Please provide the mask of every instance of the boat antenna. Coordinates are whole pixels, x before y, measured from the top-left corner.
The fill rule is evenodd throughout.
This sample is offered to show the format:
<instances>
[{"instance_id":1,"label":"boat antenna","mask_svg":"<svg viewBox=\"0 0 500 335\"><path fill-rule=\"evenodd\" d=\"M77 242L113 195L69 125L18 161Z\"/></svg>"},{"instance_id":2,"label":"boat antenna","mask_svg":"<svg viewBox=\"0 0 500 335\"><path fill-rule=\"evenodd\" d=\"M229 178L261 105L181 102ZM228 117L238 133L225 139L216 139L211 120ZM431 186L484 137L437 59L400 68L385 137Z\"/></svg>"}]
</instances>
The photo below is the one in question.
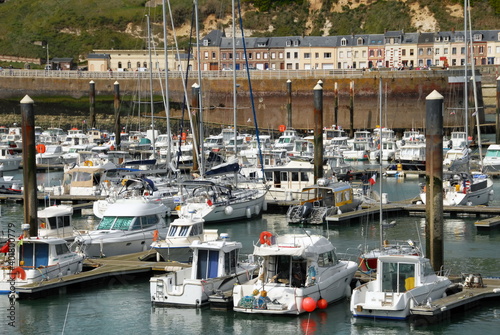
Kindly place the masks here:
<instances>
[{"instance_id":1,"label":"boat antenna","mask_svg":"<svg viewBox=\"0 0 500 335\"><path fill-rule=\"evenodd\" d=\"M64 322L62 332L63 335L64 333L66 324L68 316L70 305L69 301L68 304L67 309Z\"/></svg>"}]
</instances>

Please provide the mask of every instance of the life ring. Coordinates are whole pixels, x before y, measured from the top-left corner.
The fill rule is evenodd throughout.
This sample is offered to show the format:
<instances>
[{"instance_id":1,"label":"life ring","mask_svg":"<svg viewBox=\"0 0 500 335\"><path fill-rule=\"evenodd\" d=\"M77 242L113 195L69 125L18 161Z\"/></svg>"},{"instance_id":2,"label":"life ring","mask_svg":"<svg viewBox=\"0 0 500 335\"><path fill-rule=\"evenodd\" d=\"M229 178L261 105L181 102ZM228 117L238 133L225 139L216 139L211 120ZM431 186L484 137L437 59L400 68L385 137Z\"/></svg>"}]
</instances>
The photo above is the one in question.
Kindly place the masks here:
<instances>
[{"instance_id":1,"label":"life ring","mask_svg":"<svg viewBox=\"0 0 500 335\"><path fill-rule=\"evenodd\" d=\"M36 145L36 150L37 152L42 154L46 152L46 146L43 144L40 144Z\"/></svg>"},{"instance_id":2,"label":"life ring","mask_svg":"<svg viewBox=\"0 0 500 335\"><path fill-rule=\"evenodd\" d=\"M14 268L10 273L10 276L12 280L18 279L25 280L26 278L26 274L25 270L21 267L17 266L19 267Z\"/></svg>"},{"instance_id":3,"label":"life ring","mask_svg":"<svg viewBox=\"0 0 500 335\"><path fill-rule=\"evenodd\" d=\"M84 162L84 166L87 166L92 167L93 166L93 162L88 160Z\"/></svg>"},{"instance_id":4,"label":"life ring","mask_svg":"<svg viewBox=\"0 0 500 335\"><path fill-rule=\"evenodd\" d=\"M271 232L267 231L263 231L260 235L260 236L259 240L261 244L265 244L270 245L272 244L272 239L273 235Z\"/></svg>"},{"instance_id":5,"label":"life ring","mask_svg":"<svg viewBox=\"0 0 500 335\"><path fill-rule=\"evenodd\" d=\"M44 222L43 221L40 225L41 230L42 229L45 229L46 227L46 223Z\"/></svg>"},{"instance_id":6,"label":"life ring","mask_svg":"<svg viewBox=\"0 0 500 335\"><path fill-rule=\"evenodd\" d=\"M153 233L153 241L157 241L159 237L159 232L158 230L154 230Z\"/></svg>"}]
</instances>

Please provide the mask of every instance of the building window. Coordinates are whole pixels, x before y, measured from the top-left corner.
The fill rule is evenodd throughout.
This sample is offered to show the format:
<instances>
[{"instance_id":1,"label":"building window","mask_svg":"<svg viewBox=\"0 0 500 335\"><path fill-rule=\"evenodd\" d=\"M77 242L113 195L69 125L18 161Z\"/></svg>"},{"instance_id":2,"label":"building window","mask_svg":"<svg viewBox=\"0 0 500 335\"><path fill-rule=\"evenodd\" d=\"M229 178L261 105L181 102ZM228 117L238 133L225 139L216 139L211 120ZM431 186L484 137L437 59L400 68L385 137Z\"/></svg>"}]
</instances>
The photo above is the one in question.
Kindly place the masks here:
<instances>
[{"instance_id":1,"label":"building window","mask_svg":"<svg viewBox=\"0 0 500 335\"><path fill-rule=\"evenodd\" d=\"M209 53L210 52L206 51L204 53L204 59L208 59L209 57Z\"/></svg>"},{"instance_id":2,"label":"building window","mask_svg":"<svg viewBox=\"0 0 500 335\"><path fill-rule=\"evenodd\" d=\"M479 54L483 54L484 52L484 46L480 46L478 47L479 51Z\"/></svg>"},{"instance_id":3,"label":"building window","mask_svg":"<svg viewBox=\"0 0 500 335\"><path fill-rule=\"evenodd\" d=\"M461 47L461 54L464 55L465 53L465 47Z\"/></svg>"},{"instance_id":4,"label":"building window","mask_svg":"<svg viewBox=\"0 0 500 335\"><path fill-rule=\"evenodd\" d=\"M276 59L276 54L277 53L273 52L271 54L271 59Z\"/></svg>"},{"instance_id":5,"label":"building window","mask_svg":"<svg viewBox=\"0 0 500 335\"><path fill-rule=\"evenodd\" d=\"M354 58L358 58L359 54L358 50L357 52L356 50L354 53Z\"/></svg>"},{"instance_id":6,"label":"building window","mask_svg":"<svg viewBox=\"0 0 500 335\"><path fill-rule=\"evenodd\" d=\"M379 49L377 51L377 57L381 57L382 55L382 51L383 50Z\"/></svg>"},{"instance_id":7,"label":"building window","mask_svg":"<svg viewBox=\"0 0 500 335\"><path fill-rule=\"evenodd\" d=\"M212 59L216 59L216 53L214 52L212 52Z\"/></svg>"},{"instance_id":8,"label":"building window","mask_svg":"<svg viewBox=\"0 0 500 335\"><path fill-rule=\"evenodd\" d=\"M283 52L279 52L278 56L279 54L279 59L283 59L284 57L284 53Z\"/></svg>"},{"instance_id":9,"label":"building window","mask_svg":"<svg viewBox=\"0 0 500 335\"><path fill-rule=\"evenodd\" d=\"M129 61L128 60L127 67L128 68L132 68L131 62Z\"/></svg>"},{"instance_id":10,"label":"building window","mask_svg":"<svg viewBox=\"0 0 500 335\"><path fill-rule=\"evenodd\" d=\"M427 48L427 55L432 55L432 48Z\"/></svg>"},{"instance_id":11,"label":"building window","mask_svg":"<svg viewBox=\"0 0 500 335\"><path fill-rule=\"evenodd\" d=\"M253 57L252 58L252 53L248 53L248 59L252 59Z\"/></svg>"},{"instance_id":12,"label":"building window","mask_svg":"<svg viewBox=\"0 0 500 335\"><path fill-rule=\"evenodd\" d=\"M140 68L141 66L140 62L137 62L137 68Z\"/></svg>"},{"instance_id":13,"label":"building window","mask_svg":"<svg viewBox=\"0 0 500 335\"><path fill-rule=\"evenodd\" d=\"M286 58L289 59L291 58L290 53L291 52L287 52L286 54Z\"/></svg>"},{"instance_id":14,"label":"building window","mask_svg":"<svg viewBox=\"0 0 500 335\"><path fill-rule=\"evenodd\" d=\"M329 52L325 52L324 55L325 60L326 59L330 59L331 57L331 53Z\"/></svg>"},{"instance_id":15,"label":"building window","mask_svg":"<svg viewBox=\"0 0 500 335\"><path fill-rule=\"evenodd\" d=\"M147 62L143 62L143 67L146 68L147 68Z\"/></svg>"},{"instance_id":16,"label":"building window","mask_svg":"<svg viewBox=\"0 0 500 335\"><path fill-rule=\"evenodd\" d=\"M320 58L320 56L319 52L316 52L315 54L315 58L318 59Z\"/></svg>"},{"instance_id":17,"label":"building window","mask_svg":"<svg viewBox=\"0 0 500 335\"><path fill-rule=\"evenodd\" d=\"M232 53L228 53L228 59L233 59L233 54Z\"/></svg>"},{"instance_id":18,"label":"building window","mask_svg":"<svg viewBox=\"0 0 500 335\"><path fill-rule=\"evenodd\" d=\"M256 59L261 59L261 53L259 52L257 53L256 54Z\"/></svg>"},{"instance_id":19,"label":"building window","mask_svg":"<svg viewBox=\"0 0 500 335\"><path fill-rule=\"evenodd\" d=\"M362 53L362 58L366 58L366 54L367 54L366 50L363 50Z\"/></svg>"},{"instance_id":20,"label":"building window","mask_svg":"<svg viewBox=\"0 0 500 335\"><path fill-rule=\"evenodd\" d=\"M363 45L364 44L363 37L362 39L361 37L357 39L357 45Z\"/></svg>"},{"instance_id":21,"label":"building window","mask_svg":"<svg viewBox=\"0 0 500 335\"><path fill-rule=\"evenodd\" d=\"M225 60L227 59L227 54L226 53L222 53L222 59Z\"/></svg>"},{"instance_id":22,"label":"building window","mask_svg":"<svg viewBox=\"0 0 500 335\"><path fill-rule=\"evenodd\" d=\"M352 58L352 51L347 51L347 58Z\"/></svg>"},{"instance_id":23,"label":"building window","mask_svg":"<svg viewBox=\"0 0 500 335\"><path fill-rule=\"evenodd\" d=\"M444 48L443 53L444 55L445 53L445 55L449 53L449 49L448 48Z\"/></svg>"},{"instance_id":24,"label":"building window","mask_svg":"<svg viewBox=\"0 0 500 335\"><path fill-rule=\"evenodd\" d=\"M402 56L406 56L406 49L402 49Z\"/></svg>"},{"instance_id":25,"label":"building window","mask_svg":"<svg viewBox=\"0 0 500 335\"><path fill-rule=\"evenodd\" d=\"M265 52L263 54L263 59L268 59L268 54L269 53Z\"/></svg>"},{"instance_id":26,"label":"building window","mask_svg":"<svg viewBox=\"0 0 500 335\"><path fill-rule=\"evenodd\" d=\"M410 56L414 56L414 49L410 49Z\"/></svg>"},{"instance_id":27,"label":"building window","mask_svg":"<svg viewBox=\"0 0 500 335\"><path fill-rule=\"evenodd\" d=\"M458 48L454 47L452 49L452 55L456 55L457 53L457 49Z\"/></svg>"},{"instance_id":28,"label":"building window","mask_svg":"<svg viewBox=\"0 0 500 335\"><path fill-rule=\"evenodd\" d=\"M344 56L344 52L343 51L339 51L339 59L342 59Z\"/></svg>"},{"instance_id":29,"label":"building window","mask_svg":"<svg viewBox=\"0 0 500 335\"><path fill-rule=\"evenodd\" d=\"M418 55L421 56L424 54L423 48L419 48L418 51Z\"/></svg>"},{"instance_id":30,"label":"building window","mask_svg":"<svg viewBox=\"0 0 500 335\"><path fill-rule=\"evenodd\" d=\"M369 57L374 57L374 50L369 50Z\"/></svg>"},{"instance_id":31,"label":"building window","mask_svg":"<svg viewBox=\"0 0 500 335\"><path fill-rule=\"evenodd\" d=\"M464 40L464 36L458 35L460 36L456 36L455 39L456 42L463 42Z\"/></svg>"},{"instance_id":32,"label":"building window","mask_svg":"<svg viewBox=\"0 0 500 335\"><path fill-rule=\"evenodd\" d=\"M482 41L482 34L476 33L478 34L474 34L473 36L473 40L476 41Z\"/></svg>"},{"instance_id":33,"label":"building window","mask_svg":"<svg viewBox=\"0 0 500 335\"><path fill-rule=\"evenodd\" d=\"M240 54L238 51L235 55L236 58L234 59L240 59Z\"/></svg>"},{"instance_id":34,"label":"building window","mask_svg":"<svg viewBox=\"0 0 500 335\"><path fill-rule=\"evenodd\" d=\"M121 69L122 67L122 62L118 62L118 68Z\"/></svg>"},{"instance_id":35,"label":"building window","mask_svg":"<svg viewBox=\"0 0 500 335\"><path fill-rule=\"evenodd\" d=\"M438 48L435 49L435 53L437 56L440 52L440 49Z\"/></svg>"},{"instance_id":36,"label":"building window","mask_svg":"<svg viewBox=\"0 0 500 335\"><path fill-rule=\"evenodd\" d=\"M298 56L298 52L294 52L294 59L298 59L299 57Z\"/></svg>"},{"instance_id":37,"label":"building window","mask_svg":"<svg viewBox=\"0 0 500 335\"><path fill-rule=\"evenodd\" d=\"M347 44L347 40L344 38L342 38L341 42L341 46L346 46Z\"/></svg>"},{"instance_id":38,"label":"building window","mask_svg":"<svg viewBox=\"0 0 500 335\"><path fill-rule=\"evenodd\" d=\"M310 59L310 56L311 54L307 52L308 53L304 53L304 59Z\"/></svg>"}]
</instances>

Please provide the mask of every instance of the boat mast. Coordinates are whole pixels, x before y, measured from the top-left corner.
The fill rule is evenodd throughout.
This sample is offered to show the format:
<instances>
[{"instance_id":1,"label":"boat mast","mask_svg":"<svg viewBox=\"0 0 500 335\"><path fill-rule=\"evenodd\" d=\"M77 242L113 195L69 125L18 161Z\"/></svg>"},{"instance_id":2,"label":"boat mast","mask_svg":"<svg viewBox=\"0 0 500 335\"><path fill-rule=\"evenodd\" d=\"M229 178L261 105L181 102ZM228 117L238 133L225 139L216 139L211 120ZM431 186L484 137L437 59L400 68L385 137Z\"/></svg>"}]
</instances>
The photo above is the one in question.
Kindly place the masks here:
<instances>
[{"instance_id":1,"label":"boat mast","mask_svg":"<svg viewBox=\"0 0 500 335\"><path fill-rule=\"evenodd\" d=\"M480 165L482 169L483 158L482 151L481 134L480 129L478 105L477 89L475 73L475 64L473 42L472 35L472 31L470 9L470 0L465 0L467 4L466 12L468 12L468 19L470 43L471 66L473 91L474 101L474 110L473 117L474 115L476 120L477 134L477 142L479 151ZM468 138L466 142L468 144Z\"/></svg>"},{"instance_id":2,"label":"boat mast","mask_svg":"<svg viewBox=\"0 0 500 335\"><path fill-rule=\"evenodd\" d=\"M154 116L154 111L153 88L153 75L152 70L153 72L152 53L151 32L150 19L149 15L146 15L147 19L148 42L149 62L149 73L150 77L149 80L150 84L150 88L151 120L151 126L152 132L151 139L153 151L153 158L156 157L155 139Z\"/></svg>"},{"instance_id":3,"label":"boat mast","mask_svg":"<svg viewBox=\"0 0 500 335\"><path fill-rule=\"evenodd\" d=\"M237 91L236 82L236 40L235 33L236 35L235 20L235 0L232 0L232 35L233 33L232 40L232 62L233 72L232 70L233 78L233 112L234 126L233 124L234 130L234 147L235 157L239 157L237 155L237 100L236 89ZM237 177L237 172L235 172L235 185L238 182Z\"/></svg>"},{"instance_id":4,"label":"boat mast","mask_svg":"<svg viewBox=\"0 0 500 335\"><path fill-rule=\"evenodd\" d=\"M172 138L170 126L170 118L169 95L169 86L168 73L169 75L168 66L168 61L167 38L167 29L166 27L167 23L166 18L167 20L166 11L166 0L163 0L163 24L164 46L165 70L165 88L164 103L166 114L167 123L166 121L167 133L168 138L167 141L167 165L171 162L171 158Z\"/></svg>"},{"instance_id":5,"label":"boat mast","mask_svg":"<svg viewBox=\"0 0 500 335\"><path fill-rule=\"evenodd\" d=\"M199 31L198 5L198 0L194 0L195 10L195 22L196 36L197 52L198 80L200 88L198 92L199 122L199 144L195 142L196 146L200 145L199 158L199 167L200 175L204 177L204 147L203 145L204 141L203 122L202 93L203 87L202 83L201 62L200 38Z\"/></svg>"},{"instance_id":6,"label":"boat mast","mask_svg":"<svg viewBox=\"0 0 500 335\"><path fill-rule=\"evenodd\" d=\"M380 137L379 141L380 145L379 156L379 194L380 206L379 211L380 239L380 249L383 245L383 219L382 196L382 165L383 147L382 138L383 140L382 131L382 76L379 79L379 116L380 124L379 133Z\"/></svg>"},{"instance_id":7,"label":"boat mast","mask_svg":"<svg viewBox=\"0 0 500 335\"><path fill-rule=\"evenodd\" d=\"M468 59L468 53L467 30L468 13L467 9L468 5L468 0L464 0L464 38L465 48L464 53L465 51L464 70L464 105L465 123L466 147L469 148L469 144L468 141L469 137L468 126L468 86L468 69L467 65ZM470 168L469 160L467 158L466 162L467 172Z\"/></svg>"}]
</instances>

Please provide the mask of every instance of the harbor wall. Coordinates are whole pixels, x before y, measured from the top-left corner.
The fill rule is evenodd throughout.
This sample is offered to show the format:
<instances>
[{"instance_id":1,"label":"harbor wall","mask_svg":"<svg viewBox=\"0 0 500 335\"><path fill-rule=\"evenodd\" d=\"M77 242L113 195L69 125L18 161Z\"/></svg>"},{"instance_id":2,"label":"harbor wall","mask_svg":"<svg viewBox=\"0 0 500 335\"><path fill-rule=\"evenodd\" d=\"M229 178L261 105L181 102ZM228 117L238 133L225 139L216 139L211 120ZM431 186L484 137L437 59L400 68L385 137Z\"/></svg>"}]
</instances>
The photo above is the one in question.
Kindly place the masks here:
<instances>
[{"instance_id":1,"label":"harbor wall","mask_svg":"<svg viewBox=\"0 0 500 335\"><path fill-rule=\"evenodd\" d=\"M241 75L237 79L237 127L253 127L252 98L260 130L277 130L281 124L286 124L287 80L292 80L292 100L293 128L307 130L313 129L313 89L319 80L323 81L324 97L324 126L331 126L334 122L335 84L338 84L338 124L345 129L349 129L349 83L354 82L354 129L370 129L379 125L380 96L382 99L382 125L396 129L425 128L425 97L435 89L444 96L445 109L444 122L445 128L461 127L464 123L463 111L458 108L463 104L463 84L450 84L450 76L460 75L457 71L358 71L353 76L325 71L303 74L299 77L285 73L267 75L273 71L252 71L251 90L249 80ZM83 78L3 76L0 81L0 125L8 125L16 120L18 113L18 103L27 93L35 102L35 112L45 117L36 120L44 128L43 122L52 122L61 118L77 118L73 123L77 125L88 115L89 79L95 81L96 99L102 101L96 108L99 124L112 124L112 98L115 82L119 81L122 101L142 100L144 111L149 108L145 102L150 100L150 78L143 74L142 78L122 77L117 74L101 74L92 79L92 72L87 72ZM228 71L222 76L202 78L202 90L203 120L210 124L233 125L233 91L232 72ZM191 85L199 81L192 77L185 83L181 77L169 79L169 96L171 103L171 116L175 119L182 117L181 109L185 86L189 97L191 90ZM157 100L161 100L160 96L166 83L160 79L154 79L153 90ZM72 102L63 104L50 104L46 97L65 97ZM165 112L162 104L155 104L155 115L164 116ZM383 92L379 92L379 81L381 77L383 82ZM130 103L124 104L123 109L132 108ZM266 72L266 76L254 74L259 72ZM131 112L122 111L122 115L127 115ZM455 106L459 109L447 110Z\"/></svg>"}]
</instances>

